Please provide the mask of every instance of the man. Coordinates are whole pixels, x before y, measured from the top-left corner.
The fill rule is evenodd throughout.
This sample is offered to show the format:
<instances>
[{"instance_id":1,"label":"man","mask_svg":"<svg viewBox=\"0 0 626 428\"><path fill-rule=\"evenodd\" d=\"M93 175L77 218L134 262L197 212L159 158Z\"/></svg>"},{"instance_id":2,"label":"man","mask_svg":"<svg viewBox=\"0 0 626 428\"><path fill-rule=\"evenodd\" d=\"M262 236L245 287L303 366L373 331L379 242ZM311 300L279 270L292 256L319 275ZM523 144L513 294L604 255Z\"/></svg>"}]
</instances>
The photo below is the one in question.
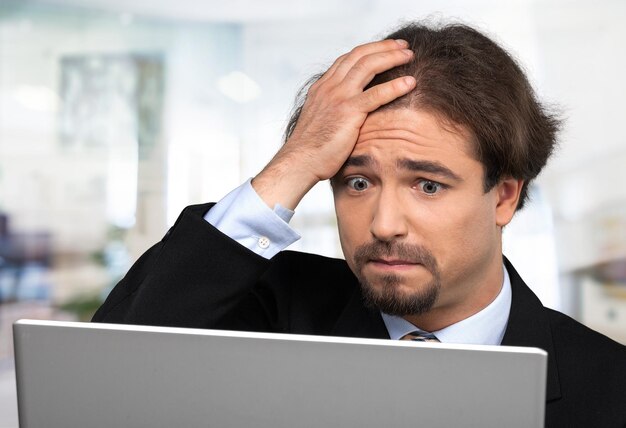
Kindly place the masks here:
<instances>
[{"instance_id":1,"label":"man","mask_svg":"<svg viewBox=\"0 0 626 428\"><path fill-rule=\"evenodd\" d=\"M384 40L360 46L339 58L309 89L305 100L289 122L285 144L263 171L215 205L188 206L162 241L147 251L112 292L93 321L400 339L411 336L448 342L541 347L548 352L546 427L626 427L626 348L559 313L544 308L502 254L501 231L526 200L528 185L541 171L553 149L559 122L540 105L523 73L509 55L487 37L466 26L454 25L436 28L411 23ZM282 250L299 236L286 225L302 197L319 181L331 178L341 243L346 261Z\"/></svg>"}]
</instances>

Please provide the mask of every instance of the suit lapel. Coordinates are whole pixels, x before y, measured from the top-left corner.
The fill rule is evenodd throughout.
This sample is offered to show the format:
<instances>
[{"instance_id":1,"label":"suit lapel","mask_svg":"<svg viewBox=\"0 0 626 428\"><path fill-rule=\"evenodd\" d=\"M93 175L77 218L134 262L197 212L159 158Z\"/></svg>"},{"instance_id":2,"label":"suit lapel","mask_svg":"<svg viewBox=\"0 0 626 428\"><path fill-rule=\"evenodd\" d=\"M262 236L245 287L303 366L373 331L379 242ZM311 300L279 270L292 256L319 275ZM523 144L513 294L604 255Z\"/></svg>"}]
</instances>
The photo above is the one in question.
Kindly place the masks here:
<instances>
[{"instance_id":1,"label":"suit lapel","mask_svg":"<svg viewBox=\"0 0 626 428\"><path fill-rule=\"evenodd\" d=\"M548 354L547 387L546 400L550 401L561 397L560 385L552 334L551 325L545 309L537 297L524 282L509 261L505 257L505 264L510 277L512 290L512 300L509 318L502 344L508 346L518 346L535 347L545 350Z\"/></svg>"},{"instance_id":2,"label":"suit lapel","mask_svg":"<svg viewBox=\"0 0 626 428\"><path fill-rule=\"evenodd\" d=\"M379 311L375 309L366 308L363 303L359 287L357 285L348 303L339 317L332 330L330 335L351 337L389 339L389 335L383 321Z\"/></svg>"}]
</instances>

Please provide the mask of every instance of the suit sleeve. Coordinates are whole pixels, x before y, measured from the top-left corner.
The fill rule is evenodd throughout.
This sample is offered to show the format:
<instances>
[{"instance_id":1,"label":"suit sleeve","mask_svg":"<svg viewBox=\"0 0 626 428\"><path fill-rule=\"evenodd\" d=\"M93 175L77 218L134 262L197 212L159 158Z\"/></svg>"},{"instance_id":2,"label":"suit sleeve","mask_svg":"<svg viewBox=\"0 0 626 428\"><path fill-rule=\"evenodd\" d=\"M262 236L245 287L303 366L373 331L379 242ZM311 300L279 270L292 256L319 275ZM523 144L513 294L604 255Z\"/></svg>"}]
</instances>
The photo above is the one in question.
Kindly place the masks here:
<instances>
[{"instance_id":1,"label":"suit sleeve","mask_svg":"<svg viewBox=\"0 0 626 428\"><path fill-rule=\"evenodd\" d=\"M203 217L211 205L207 204L187 207L162 241L151 248L134 264L127 274L116 286L94 316L92 321L99 322L189 327L194 328L220 328L226 319L230 319L234 308L246 307L253 313L263 314L262 302L251 297L260 278L269 267L271 262L245 248L213 227Z\"/></svg>"}]
</instances>

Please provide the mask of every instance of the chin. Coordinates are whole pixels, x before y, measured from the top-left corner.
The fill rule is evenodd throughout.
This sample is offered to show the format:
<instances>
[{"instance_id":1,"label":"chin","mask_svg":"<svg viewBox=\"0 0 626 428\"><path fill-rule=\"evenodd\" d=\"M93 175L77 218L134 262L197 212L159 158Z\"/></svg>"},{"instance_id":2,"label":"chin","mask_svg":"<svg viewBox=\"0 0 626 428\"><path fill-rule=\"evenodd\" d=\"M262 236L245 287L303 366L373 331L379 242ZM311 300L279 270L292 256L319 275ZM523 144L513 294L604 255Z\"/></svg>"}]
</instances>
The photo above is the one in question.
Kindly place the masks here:
<instances>
[{"instance_id":1,"label":"chin","mask_svg":"<svg viewBox=\"0 0 626 428\"><path fill-rule=\"evenodd\" d=\"M402 277L395 275L389 275L381 277L373 278L365 277L360 279L361 288L365 304L369 307L376 308L387 314L399 316L417 315L425 313L431 310L439 296L440 290L440 282L435 280L425 283L419 287L409 286Z\"/></svg>"}]
</instances>

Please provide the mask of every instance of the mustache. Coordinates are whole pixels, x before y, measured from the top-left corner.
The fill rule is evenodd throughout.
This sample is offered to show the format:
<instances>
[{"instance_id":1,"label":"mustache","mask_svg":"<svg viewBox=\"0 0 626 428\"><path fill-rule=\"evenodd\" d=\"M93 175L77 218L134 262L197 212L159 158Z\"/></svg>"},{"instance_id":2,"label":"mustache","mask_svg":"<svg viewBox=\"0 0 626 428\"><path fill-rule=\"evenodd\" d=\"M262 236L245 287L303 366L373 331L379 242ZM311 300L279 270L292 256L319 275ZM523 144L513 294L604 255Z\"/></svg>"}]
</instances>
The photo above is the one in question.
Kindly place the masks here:
<instances>
[{"instance_id":1,"label":"mustache","mask_svg":"<svg viewBox=\"0 0 626 428\"><path fill-rule=\"evenodd\" d=\"M354 261L359 270L369 261L384 258L390 258L402 260L422 265L433 273L438 272L438 265L436 260L432 253L426 248L420 245L408 244L395 241L387 242L377 241L373 241L357 247L354 254Z\"/></svg>"}]
</instances>

